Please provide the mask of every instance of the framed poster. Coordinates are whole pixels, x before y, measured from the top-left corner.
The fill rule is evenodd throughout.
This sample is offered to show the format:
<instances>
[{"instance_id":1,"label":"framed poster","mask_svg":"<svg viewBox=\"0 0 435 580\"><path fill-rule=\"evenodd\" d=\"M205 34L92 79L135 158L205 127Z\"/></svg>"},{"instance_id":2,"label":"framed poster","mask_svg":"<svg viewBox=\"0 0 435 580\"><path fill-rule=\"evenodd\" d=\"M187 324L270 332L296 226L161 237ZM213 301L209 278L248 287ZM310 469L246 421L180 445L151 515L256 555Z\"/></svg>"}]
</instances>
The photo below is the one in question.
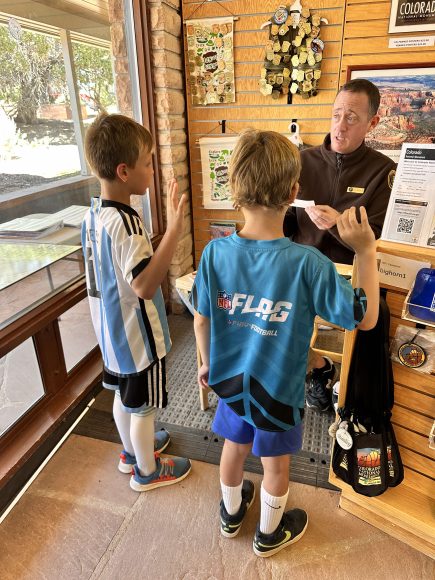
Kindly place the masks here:
<instances>
[{"instance_id":1,"label":"framed poster","mask_svg":"<svg viewBox=\"0 0 435 580\"><path fill-rule=\"evenodd\" d=\"M347 80L362 78L370 80L378 87L381 97L381 101L379 109L380 121L376 127L367 135L365 141L367 145L382 152L398 163L403 142L412 143L431 144L435 142L435 63L417 63L413 66L400 64L395 65L357 66L348 66Z\"/></svg>"},{"instance_id":2,"label":"framed poster","mask_svg":"<svg viewBox=\"0 0 435 580\"><path fill-rule=\"evenodd\" d=\"M201 155L201 162L203 186L203 202L204 208L211 209L234 209L231 196L228 170L230 158L233 150L238 139L238 136L224 136L220 137L205 137L199 139Z\"/></svg>"},{"instance_id":3,"label":"framed poster","mask_svg":"<svg viewBox=\"0 0 435 580\"><path fill-rule=\"evenodd\" d=\"M430 0L392 0L391 5L390 19L388 33L429 31L435 30L435 3Z\"/></svg>"}]
</instances>

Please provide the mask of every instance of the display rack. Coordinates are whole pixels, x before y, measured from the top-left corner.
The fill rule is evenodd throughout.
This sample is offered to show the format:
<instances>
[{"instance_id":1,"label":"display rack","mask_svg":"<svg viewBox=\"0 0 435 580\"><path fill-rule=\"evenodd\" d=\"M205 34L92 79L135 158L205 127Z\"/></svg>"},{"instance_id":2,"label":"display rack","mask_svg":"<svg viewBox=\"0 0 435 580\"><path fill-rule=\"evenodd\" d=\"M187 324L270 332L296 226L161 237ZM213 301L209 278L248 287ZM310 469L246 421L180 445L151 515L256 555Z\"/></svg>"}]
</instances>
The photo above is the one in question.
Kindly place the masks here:
<instances>
[{"instance_id":1,"label":"display rack","mask_svg":"<svg viewBox=\"0 0 435 580\"><path fill-rule=\"evenodd\" d=\"M340 507L429 556L435 559L435 522L433 514L435 507L435 450L429 447L429 438L435 415L435 375L422 374L397 363L393 363L393 371L395 386L395 403L392 414L392 419L404 466L405 477L403 482L396 488L390 488L380 496L370 498L356 493L330 470L329 482L341 490ZM384 253L411 259L429 262L435 267L435 252L431 249L380 241L377 250ZM404 289L387 286L387 301L391 313L390 338L394 335L397 324L401 322L402 306L408 292ZM345 336L340 382L339 407L344 403L350 364L356 333L346 331Z\"/></svg>"}]
</instances>

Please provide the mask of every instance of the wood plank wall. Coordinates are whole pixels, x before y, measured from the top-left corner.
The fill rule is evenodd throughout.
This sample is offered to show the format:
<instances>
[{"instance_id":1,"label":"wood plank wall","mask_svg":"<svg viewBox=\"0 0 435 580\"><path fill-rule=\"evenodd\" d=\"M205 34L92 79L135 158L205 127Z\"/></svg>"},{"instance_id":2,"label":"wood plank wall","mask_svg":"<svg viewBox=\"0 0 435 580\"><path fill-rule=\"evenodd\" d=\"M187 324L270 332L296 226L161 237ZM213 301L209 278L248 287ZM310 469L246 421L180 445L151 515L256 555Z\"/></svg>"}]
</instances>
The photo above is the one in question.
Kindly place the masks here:
<instances>
[{"instance_id":1,"label":"wood plank wall","mask_svg":"<svg viewBox=\"0 0 435 580\"><path fill-rule=\"evenodd\" d=\"M240 0L216 2L194 2L190 0L183 0L182 7L183 20L187 20L196 8L193 18L203 18L215 16L229 16L224 6L239 18L234 24L234 45L236 102L229 105L192 106L189 85L187 85L187 102L193 213L195 262L197 266L203 249L210 239L209 223L213 221L228 220L236 221L240 227L243 222L241 213L230 210L211 210L202 208L202 178L199 147L197 141L200 137L222 134L218 122L225 119L227 134L234 134L248 127L278 131L289 136L288 126L292 119L297 119L304 142L313 145L320 144L328 131L331 108L337 89L340 70L341 41L343 28L344 0L322 0L302 1L304 5L328 19L329 25L322 24L321 37L325 43L319 94L315 97L305 100L298 96L293 97L293 105L287 105L286 95L277 100L261 95L258 89L258 82L264 59L264 48L268 35L268 29L260 30L260 26L268 20L280 3L276 0Z\"/></svg>"},{"instance_id":2,"label":"wood plank wall","mask_svg":"<svg viewBox=\"0 0 435 580\"><path fill-rule=\"evenodd\" d=\"M199 148L196 140L202 136L220 134L219 120L225 119L228 133L237 132L247 127L275 130L289 135L288 125L292 118L298 120L304 142L311 145L319 144L329 129L330 111L338 86L346 81L347 68L349 64L361 65L435 63L435 47L398 49L388 49L388 41L391 36L421 36L427 33L388 34L390 3L377 0L314 0L302 3L328 19L329 24L322 27L321 38L326 42L319 95L306 101L298 96L294 97L292 105L287 105L284 97L277 101L261 95L258 90L258 80L264 56L264 45L269 32L260 30L261 24L266 21L280 3L276 0L235 0L220 2L241 19L234 23L236 103L229 105L191 106L191 94L187 94L195 249L195 260L197 265L203 249L209 240L209 221L232 220L242 224L241 214L230 210L207 210L202 207L202 181ZM393 419L405 469L406 482L428 496L434 494L435 452L429 449L427 437L435 414L435 377L419 373L394 363L394 374L396 387ZM388 291L388 301L392 315L390 332L393 337L398 324L413 324L400 319L404 294L397 291ZM227 16L227 12L216 3L206 2L195 13L194 17ZM183 0L183 19L188 19L201 2Z\"/></svg>"},{"instance_id":3,"label":"wood plank wall","mask_svg":"<svg viewBox=\"0 0 435 580\"><path fill-rule=\"evenodd\" d=\"M393 368L395 383L395 405L393 411L393 422L405 469L405 480L408 485L431 497L435 497L435 451L428 447L428 437L435 415L435 376L426 375L407 368L397 363L393 363ZM340 85L346 82L348 65L363 65L369 67L373 65L408 64L413 67L417 63L435 63L435 47L396 49L388 48L389 37L422 36L434 33L404 33L389 35L388 30L390 11L390 1L369 0L363 2L359 0L348 0L346 4L344 25L340 81ZM412 323L401 319L401 314L405 293L389 290L387 294L387 300L391 313L390 337L394 336L398 324L416 326Z\"/></svg>"},{"instance_id":4,"label":"wood plank wall","mask_svg":"<svg viewBox=\"0 0 435 580\"><path fill-rule=\"evenodd\" d=\"M395 401L392 420L405 469L405 480L407 484L425 495L435 498L435 450L429 448L428 438L435 415L435 376L422 373L407 368L397 363L393 363L393 370L395 385ZM390 338L394 338L398 324L415 327L414 323L401 319L402 308L406 293L398 290L387 290L387 301L391 313Z\"/></svg>"},{"instance_id":5,"label":"wood plank wall","mask_svg":"<svg viewBox=\"0 0 435 580\"><path fill-rule=\"evenodd\" d=\"M389 39L393 37L417 37L433 35L433 32L421 32L388 34L388 30L391 2L376 0L347 0L346 5L343 35L342 60L340 81L342 85L346 80L347 66L351 64L368 66L373 65L406 64L413 66L417 63L430 63L435 64L435 47L398 48L394 49L388 48Z\"/></svg>"}]
</instances>

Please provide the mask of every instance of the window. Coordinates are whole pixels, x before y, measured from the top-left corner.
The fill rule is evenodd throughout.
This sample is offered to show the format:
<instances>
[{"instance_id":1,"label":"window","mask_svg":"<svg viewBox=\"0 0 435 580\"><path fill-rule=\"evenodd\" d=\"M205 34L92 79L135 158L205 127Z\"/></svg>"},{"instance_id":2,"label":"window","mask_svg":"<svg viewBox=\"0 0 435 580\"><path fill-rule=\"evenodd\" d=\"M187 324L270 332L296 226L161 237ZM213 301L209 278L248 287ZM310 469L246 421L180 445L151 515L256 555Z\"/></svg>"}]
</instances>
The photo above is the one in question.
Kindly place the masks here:
<instances>
[{"instance_id":1,"label":"window","mask_svg":"<svg viewBox=\"0 0 435 580\"><path fill-rule=\"evenodd\" d=\"M32 276L28 283L34 286L37 277L46 280L50 270L50 263L44 260L52 253L41 245L80 246L80 225L91 196L99 193L98 182L91 174L85 160L83 142L86 128L100 111L117 112L107 3L89 3L85 10L82 2L58 3L62 8L49 7L37 2L29 1L24 4L8 3L8 13L0 13L0 227L1 260L18 253L24 269ZM3 312L0 324L16 311L16 292L2 292L2 299L11 298L6 316ZM77 277L77 262L63 260L64 276ZM8 281L1 274L0 289L14 283L10 276L16 267L8 269ZM41 292L28 294L27 302L42 299ZM46 271L35 275L40 262ZM46 296L55 288L50 284ZM16 280L23 278L18 271Z\"/></svg>"},{"instance_id":2,"label":"window","mask_svg":"<svg viewBox=\"0 0 435 580\"><path fill-rule=\"evenodd\" d=\"M2 367L9 369L6 377L1 377L2 389L7 389L8 398L0 400L0 433L9 438L24 414L32 416L49 403L58 391L69 388L68 383L96 345L95 335L86 320L77 330L77 322L85 308L82 254L80 246L80 225L91 195L99 194L98 182L91 174L85 160L83 143L86 129L100 111L117 112L112 51L107 2L84 2L78 1L43 3L26 0L26 2L7 2L7 12L0 12L0 320ZM56 299L63 306L71 301L70 295L74 295L74 302L57 317L54 313L41 328L33 333L26 320L41 320ZM39 351L37 357L30 338L10 350L8 337L19 324L25 331L27 326ZM18 393L16 400L8 395L14 391ZM47 371L51 364L55 370Z\"/></svg>"}]
</instances>

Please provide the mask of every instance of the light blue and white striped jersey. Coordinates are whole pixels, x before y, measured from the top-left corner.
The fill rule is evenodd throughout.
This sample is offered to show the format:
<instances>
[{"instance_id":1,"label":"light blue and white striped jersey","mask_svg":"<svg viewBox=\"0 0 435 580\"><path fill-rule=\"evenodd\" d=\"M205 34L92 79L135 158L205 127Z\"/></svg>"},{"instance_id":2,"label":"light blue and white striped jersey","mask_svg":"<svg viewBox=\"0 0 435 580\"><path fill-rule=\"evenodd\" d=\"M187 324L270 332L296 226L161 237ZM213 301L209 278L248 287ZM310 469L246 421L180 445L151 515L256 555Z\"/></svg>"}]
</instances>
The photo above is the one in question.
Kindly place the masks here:
<instances>
[{"instance_id":1,"label":"light blue and white striped jersey","mask_svg":"<svg viewBox=\"0 0 435 580\"><path fill-rule=\"evenodd\" d=\"M98 198L92 198L90 208L85 216L82 226L82 243L85 261L88 296L93 324L101 350L105 368L115 375L122 376L134 375L142 372L155 361L162 358L169 352L171 345L163 297L160 287L157 291L152 300L144 300L138 297L131 287L131 283L147 266L153 253L151 242L137 213L133 208L122 203Z\"/></svg>"}]
</instances>

